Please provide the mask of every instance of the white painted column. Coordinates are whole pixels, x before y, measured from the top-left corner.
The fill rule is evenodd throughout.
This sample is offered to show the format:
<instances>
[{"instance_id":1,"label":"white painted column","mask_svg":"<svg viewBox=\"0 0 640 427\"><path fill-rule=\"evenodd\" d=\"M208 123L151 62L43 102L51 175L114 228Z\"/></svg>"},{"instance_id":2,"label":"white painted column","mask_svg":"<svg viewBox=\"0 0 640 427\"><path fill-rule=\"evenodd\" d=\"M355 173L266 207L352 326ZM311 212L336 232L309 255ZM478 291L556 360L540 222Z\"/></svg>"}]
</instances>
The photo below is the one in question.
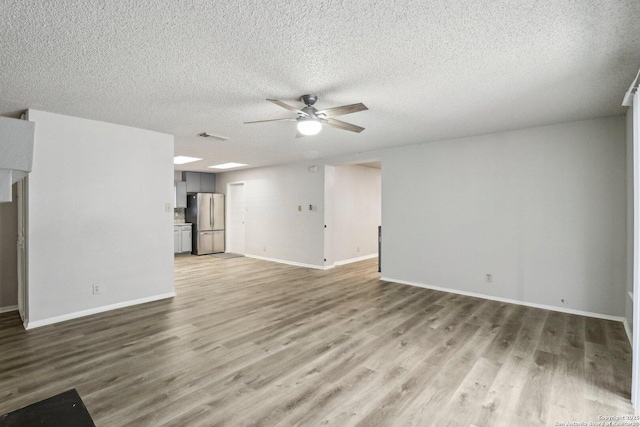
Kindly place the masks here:
<instances>
[{"instance_id":1,"label":"white painted column","mask_svg":"<svg viewBox=\"0 0 640 427\"><path fill-rule=\"evenodd\" d=\"M633 319L632 342L632 378L631 401L637 413L640 409L640 286L639 267L640 245L640 138L640 97L636 95L633 100L633 160L634 188L633 192L634 216L634 225L633 288Z\"/></svg>"}]
</instances>

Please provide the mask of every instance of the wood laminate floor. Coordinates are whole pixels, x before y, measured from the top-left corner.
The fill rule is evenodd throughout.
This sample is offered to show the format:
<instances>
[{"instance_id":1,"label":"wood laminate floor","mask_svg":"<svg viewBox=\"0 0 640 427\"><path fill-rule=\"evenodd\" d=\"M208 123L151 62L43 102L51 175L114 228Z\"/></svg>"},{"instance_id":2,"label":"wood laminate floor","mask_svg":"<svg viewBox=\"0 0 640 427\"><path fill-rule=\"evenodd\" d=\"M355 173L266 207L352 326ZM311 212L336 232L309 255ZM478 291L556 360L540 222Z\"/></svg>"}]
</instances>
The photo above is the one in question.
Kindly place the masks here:
<instances>
[{"instance_id":1,"label":"wood laminate floor","mask_svg":"<svg viewBox=\"0 0 640 427\"><path fill-rule=\"evenodd\" d=\"M24 332L16 312L0 315L0 415L71 388L76 388L98 426L271 426L275 425L442 426L550 426L565 422L598 422L598 416L630 414L631 349L620 323L467 297L381 281L373 259L325 271L307 269L246 258L220 259L213 257L178 256L176 260L176 298L100 314Z\"/></svg>"}]
</instances>

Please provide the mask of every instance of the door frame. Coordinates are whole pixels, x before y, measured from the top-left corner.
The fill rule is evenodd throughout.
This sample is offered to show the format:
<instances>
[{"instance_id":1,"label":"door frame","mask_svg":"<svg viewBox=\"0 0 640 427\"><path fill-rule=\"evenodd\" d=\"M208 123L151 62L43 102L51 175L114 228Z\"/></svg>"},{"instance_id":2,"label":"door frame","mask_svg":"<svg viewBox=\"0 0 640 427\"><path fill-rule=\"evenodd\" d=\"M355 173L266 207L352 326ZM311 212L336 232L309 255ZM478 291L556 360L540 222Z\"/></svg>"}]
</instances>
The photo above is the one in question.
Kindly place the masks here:
<instances>
[{"instance_id":1,"label":"door frame","mask_svg":"<svg viewBox=\"0 0 640 427\"><path fill-rule=\"evenodd\" d=\"M17 255L18 291L18 310L23 322L25 329L28 324L29 318L28 277L28 187L28 175L17 182L18 223L18 234L16 244Z\"/></svg>"},{"instance_id":2,"label":"door frame","mask_svg":"<svg viewBox=\"0 0 640 427\"><path fill-rule=\"evenodd\" d=\"M230 245L229 245L232 235L231 229L229 225L231 216L231 197L232 187L242 185L244 192L243 208L245 209L245 214L242 223L243 232L244 238L242 255L246 254L246 231L245 227L246 211L246 190L245 181L235 181L233 182L228 182L226 186L225 209L226 210L225 217L225 252L229 252Z\"/></svg>"}]
</instances>

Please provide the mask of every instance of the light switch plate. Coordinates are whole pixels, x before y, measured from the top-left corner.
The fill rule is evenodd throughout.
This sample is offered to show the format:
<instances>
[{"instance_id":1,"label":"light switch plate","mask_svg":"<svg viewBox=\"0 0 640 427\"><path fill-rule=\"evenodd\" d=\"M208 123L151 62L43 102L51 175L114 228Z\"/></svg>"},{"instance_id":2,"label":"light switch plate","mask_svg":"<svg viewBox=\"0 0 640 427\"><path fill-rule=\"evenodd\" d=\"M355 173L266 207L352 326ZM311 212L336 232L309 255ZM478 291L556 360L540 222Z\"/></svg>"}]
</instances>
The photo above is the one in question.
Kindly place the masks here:
<instances>
[{"instance_id":1,"label":"light switch plate","mask_svg":"<svg viewBox=\"0 0 640 427\"><path fill-rule=\"evenodd\" d=\"M166 203L165 206L165 212L169 213L171 212L172 204L170 203Z\"/></svg>"}]
</instances>

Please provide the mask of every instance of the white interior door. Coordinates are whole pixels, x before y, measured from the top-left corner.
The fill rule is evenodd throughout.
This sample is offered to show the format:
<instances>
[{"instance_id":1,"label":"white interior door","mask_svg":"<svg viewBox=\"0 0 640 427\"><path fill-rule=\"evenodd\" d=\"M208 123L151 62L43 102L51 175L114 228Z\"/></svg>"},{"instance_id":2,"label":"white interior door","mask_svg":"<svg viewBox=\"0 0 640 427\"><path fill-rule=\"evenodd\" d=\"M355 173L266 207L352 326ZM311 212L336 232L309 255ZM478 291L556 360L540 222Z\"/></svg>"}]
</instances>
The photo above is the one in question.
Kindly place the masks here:
<instances>
[{"instance_id":1,"label":"white interior door","mask_svg":"<svg viewBox=\"0 0 640 427\"><path fill-rule=\"evenodd\" d=\"M231 252L241 254L245 254L245 215L246 211L245 202L245 190L244 183L231 183L227 185L227 227L226 231L227 237L227 252Z\"/></svg>"}]
</instances>

